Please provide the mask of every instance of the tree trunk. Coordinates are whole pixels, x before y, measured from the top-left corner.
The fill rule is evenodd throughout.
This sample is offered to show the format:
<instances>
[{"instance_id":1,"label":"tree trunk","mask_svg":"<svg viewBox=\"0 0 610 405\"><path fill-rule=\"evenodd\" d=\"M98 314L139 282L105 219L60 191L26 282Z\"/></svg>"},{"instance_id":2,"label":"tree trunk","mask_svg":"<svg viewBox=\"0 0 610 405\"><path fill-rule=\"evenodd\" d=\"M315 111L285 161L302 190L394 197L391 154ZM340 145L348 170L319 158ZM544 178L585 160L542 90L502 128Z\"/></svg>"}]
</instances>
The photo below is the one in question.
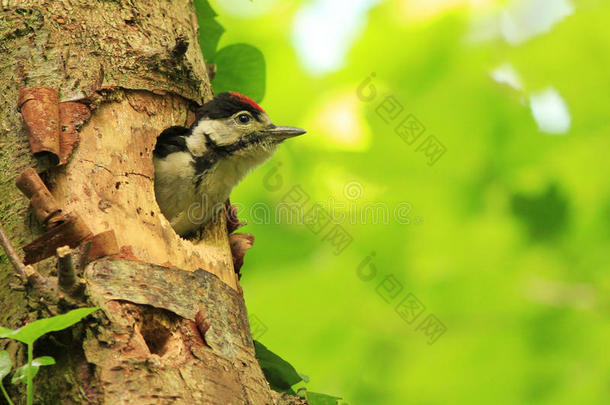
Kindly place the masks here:
<instances>
[{"instance_id":1,"label":"tree trunk","mask_svg":"<svg viewBox=\"0 0 610 405\"><path fill-rule=\"evenodd\" d=\"M101 307L94 319L40 341L35 348L38 355L53 355L58 365L41 369L36 379L36 404L269 404L292 403L296 400L271 392L255 357L244 301L232 263L224 218L205 230L203 241L194 244L177 236L159 210L154 198L152 154L157 136L166 126L191 124L195 107L213 96L198 42L197 26L192 0L2 0L0 27L0 114L2 134L0 140L0 219L14 244L20 247L41 235L42 227L30 216L27 199L14 187L15 178L28 167L44 168L33 157L24 123L16 105L20 88L47 86L59 90L59 102L74 101L87 105L92 115L79 131L80 142L65 165L45 170L47 184L64 211L79 215L94 235L113 230L121 254L92 261L83 271L86 302ZM61 298L46 296L33 288L17 288L18 280L4 253L0 258L0 325L14 328L32 320L66 308ZM49 258L33 266L46 278L56 275L56 258ZM16 344L7 345L17 362L23 362L22 348ZM22 403L23 393L11 388L16 403Z\"/></svg>"}]
</instances>

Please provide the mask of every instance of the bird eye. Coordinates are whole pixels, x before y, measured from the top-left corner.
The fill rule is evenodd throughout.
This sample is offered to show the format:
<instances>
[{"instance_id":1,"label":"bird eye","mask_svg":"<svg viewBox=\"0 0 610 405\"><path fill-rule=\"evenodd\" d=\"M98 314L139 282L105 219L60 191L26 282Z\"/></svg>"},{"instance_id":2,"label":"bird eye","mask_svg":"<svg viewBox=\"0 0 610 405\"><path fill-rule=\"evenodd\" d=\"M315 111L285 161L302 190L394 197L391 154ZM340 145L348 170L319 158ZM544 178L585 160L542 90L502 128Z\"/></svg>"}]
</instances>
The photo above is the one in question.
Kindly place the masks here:
<instances>
[{"instance_id":1,"label":"bird eye","mask_svg":"<svg viewBox=\"0 0 610 405\"><path fill-rule=\"evenodd\" d=\"M251 116L247 114L240 114L237 118L238 122L242 124L246 124L251 121Z\"/></svg>"}]
</instances>

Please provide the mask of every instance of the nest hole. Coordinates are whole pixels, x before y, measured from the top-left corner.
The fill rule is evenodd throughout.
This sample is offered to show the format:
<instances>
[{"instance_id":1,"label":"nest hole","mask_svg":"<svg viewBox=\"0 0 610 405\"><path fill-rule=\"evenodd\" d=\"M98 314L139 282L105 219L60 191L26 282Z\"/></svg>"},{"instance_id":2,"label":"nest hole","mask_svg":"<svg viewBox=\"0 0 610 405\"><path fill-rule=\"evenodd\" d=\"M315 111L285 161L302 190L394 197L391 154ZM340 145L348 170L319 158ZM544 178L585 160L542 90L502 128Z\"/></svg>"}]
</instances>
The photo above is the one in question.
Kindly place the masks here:
<instances>
[{"instance_id":1,"label":"nest hole","mask_svg":"<svg viewBox=\"0 0 610 405\"><path fill-rule=\"evenodd\" d=\"M167 352L169 340L171 336L171 331L165 326L153 319L149 319L141 325L141 334L151 354L155 354L162 356Z\"/></svg>"}]
</instances>

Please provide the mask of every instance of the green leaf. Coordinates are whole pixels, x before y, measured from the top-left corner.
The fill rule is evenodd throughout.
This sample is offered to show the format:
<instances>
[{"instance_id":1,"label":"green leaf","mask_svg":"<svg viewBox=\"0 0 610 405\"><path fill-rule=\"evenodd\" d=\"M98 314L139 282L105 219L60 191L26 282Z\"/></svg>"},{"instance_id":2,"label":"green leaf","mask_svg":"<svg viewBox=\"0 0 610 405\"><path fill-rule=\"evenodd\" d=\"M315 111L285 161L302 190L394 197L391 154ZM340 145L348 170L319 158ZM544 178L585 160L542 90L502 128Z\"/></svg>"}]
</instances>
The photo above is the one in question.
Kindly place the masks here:
<instances>
[{"instance_id":1,"label":"green leaf","mask_svg":"<svg viewBox=\"0 0 610 405\"><path fill-rule=\"evenodd\" d=\"M92 308L84 308L76 309L64 314L48 318L40 319L30 323L14 331L4 328L0 332L0 338L10 338L28 344L32 344L40 337L45 334L50 332L62 330L71 326L98 309L97 306Z\"/></svg>"},{"instance_id":2,"label":"green leaf","mask_svg":"<svg viewBox=\"0 0 610 405\"><path fill-rule=\"evenodd\" d=\"M266 77L266 68L264 56L260 50L252 45L244 44L234 44L222 48L216 55L215 62L217 66L217 72L215 77L212 82L213 87L216 94L227 91L235 91L250 97L257 102L261 102L265 95Z\"/></svg>"},{"instance_id":3,"label":"green leaf","mask_svg":"<svg viewBox=\"0 0 610 405\"><path fill-rule=\"evenodd\" d=\"M293 393L291 386L303 380L301 377L296 371L294 367L277 355L267 349L264 345L257 341L254 341L255 351L256 358L257 358L264 374L272 389L278 392L289 392Z\"/></svg>"},{"instance_id":4,"label":"green leaf","mask_svg":"<svg viewBox=\"0 0 610 405\"><path fill-rule=\"evenodd\" d=\"M225 30L216 20L217 15L206 0L197 0L194 2L199 26L199 43L205 60L209 63L213 63L220 38L225 31Z\"/></svg>"},{"instance_id":5,"label":"green leaf","mask_svg":"<svg viewBox=\"0 0 610 405\"><path fill-rule=\"evenodd\" d=\"M32 364L34 366L38 366L36 367L43 366L47 366L56 364L54 358L50 356L44 356L33 359Z\"/></svg>"},{"instance_id":6,"label":"green leaf","mask_svg":"<svg viewBox=\"0 0 610 405\"><path fill-rule=\"evenodd\" d=\"M3 350L4 351L0 351L0 381L9 374L12 368L12 362L9 354L7 351Z\"/></svg>"},{"instance_id":7,"label":"green leaf","mask_svg":"<svg viewBox=\"0 0 610 405\"><path fill-rule=\"evenodd\" d=\"M9 334L13 332L13 330L4 327L0 327L0 337L5 337L2 335L6 335Z\"/></svg>"},{"instance_id":8,"label":"green leaf","mask_svg":"<svg viewBox=\"0 0 610 405\"><path fill-rule=\"evenodd\" d=\"M306 391L306 398L309 405L338 405L338 401L342 398L314 392Z\"/></svg>"},{"instance_id":9,"label":"green leaf","mask_svg":"<svg viewBox=\"0 0 610 405\"><path fill-rule=\"evenodd\" d=\"M16 384L20 382L25 382L27 378L27 374L26 374L28 371L32 373L32 378L34 378L37 374L39 370L39 366L37 366L25 364L16 370L16 371L13 375L11 381L12 384Z\"/></svg>"}]
</instances>

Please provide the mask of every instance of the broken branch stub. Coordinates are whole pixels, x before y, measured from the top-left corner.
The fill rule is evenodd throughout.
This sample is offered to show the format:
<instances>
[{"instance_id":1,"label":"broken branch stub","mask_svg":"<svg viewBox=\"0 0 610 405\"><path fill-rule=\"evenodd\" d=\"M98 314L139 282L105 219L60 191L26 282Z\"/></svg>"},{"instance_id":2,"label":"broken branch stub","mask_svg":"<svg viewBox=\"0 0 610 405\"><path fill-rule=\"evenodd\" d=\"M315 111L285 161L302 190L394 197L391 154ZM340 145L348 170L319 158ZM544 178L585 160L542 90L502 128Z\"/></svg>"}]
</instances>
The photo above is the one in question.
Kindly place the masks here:
<instances>
[{"instance_id":1,"label":"broken branch stub","mask_svg":"<svg viewBox=\"0 0 610 405\"><path fill-rule=\"evenodd\" d=\"M57 249L66 245L73 249L85 241L89 242L85 248L84 263L100 257L118 254L119 248L115 233L111 230L94 235L83 219L75 213L66 213L50 192L38 174L34 169L30 168L22 173L16 181L16 185L23 194L30 199L34 214L47 230L44 234L29 244L23 247L25 254L24 264L33 264L54 255Z\"/></svg>"},{"instance_id":2,"label":"broken branch stub","mask_svg":"<svg viewBox=\"0 0 610 405\"><path fill-rule=\"evenodd\" d=\"M66 245L61 247L57 249L58 267L58 284L61 289L65 291L69 291L77 284L76 272L74 264L73 258L70 247Z\"/></svg>"},{"instance_id":3,"label":"broken branch stub","mask_svg":"<svg viewBox=\"0 0 610 405\"><path fill-rule=\"evenodd\" d=\"M92 234L89 228L79 216L71 213L65 215L65 221L47 231L40 237L29 244L23 247L25 253L24 264L33 264L52 256L56 253L57 248L67 245L73 248L77 247L81 242L92 237Z\"/></svg>"},{"instance_id":4,"label":"broken branch stub","mask_svg":"<svg viewBox=\"0 0 610 405\"><path fill-rule=\"evenodd\" d=\"M34 214L38 221L46 227L53 227L63 220L62 210L61 207L44 183L34 168L28 168L16 179L16 185L23 194L30 200Z\"/></svg>"}]
</instances>

